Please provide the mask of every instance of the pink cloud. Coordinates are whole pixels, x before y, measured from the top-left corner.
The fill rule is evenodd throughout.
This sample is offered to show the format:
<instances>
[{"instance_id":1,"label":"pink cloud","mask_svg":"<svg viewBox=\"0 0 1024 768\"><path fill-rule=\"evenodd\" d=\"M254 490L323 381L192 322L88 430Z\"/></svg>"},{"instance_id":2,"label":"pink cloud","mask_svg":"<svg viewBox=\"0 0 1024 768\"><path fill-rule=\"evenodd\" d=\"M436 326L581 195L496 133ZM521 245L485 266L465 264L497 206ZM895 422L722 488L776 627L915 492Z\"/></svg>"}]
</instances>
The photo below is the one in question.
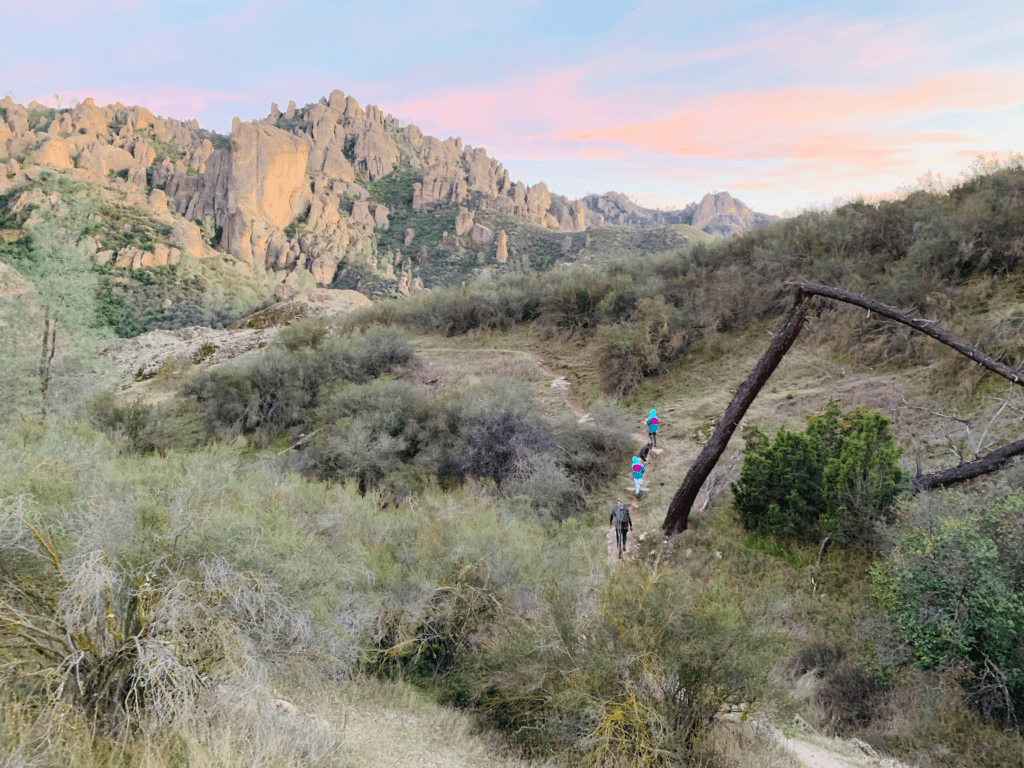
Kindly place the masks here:
<instances>
[{"instance_id":1,"label":"pink cloud","mask_svg":"<svg viewBox=\"0 0 1024 768\"><path fill-rule=\"evenodd\" d=\"M561 137L586 142L607 141L640 150L668 152L683 155L705 155L733 159L766 157L765 150L774 146L780 150L788 146L787 153L821 155L836 149L849 155L848 142L837 140L831 148L832 137L846 132L839 127L885 125L885 131L863 131L858 151L877 146L880 141L898 145L924 141L945 143L964 140L963 134L916 134L912 139L890 129L902 119L911 119L953 109L991 109L1019 103L1024 85L1024 74L1013 72L965 72L939 76L923 83L851 88L800 87L727 93L688 103L669 120L626 124L597 129L569 131ZM894 135L892 139L877 138L884 135Z\"/></svg>"}]
</instances>

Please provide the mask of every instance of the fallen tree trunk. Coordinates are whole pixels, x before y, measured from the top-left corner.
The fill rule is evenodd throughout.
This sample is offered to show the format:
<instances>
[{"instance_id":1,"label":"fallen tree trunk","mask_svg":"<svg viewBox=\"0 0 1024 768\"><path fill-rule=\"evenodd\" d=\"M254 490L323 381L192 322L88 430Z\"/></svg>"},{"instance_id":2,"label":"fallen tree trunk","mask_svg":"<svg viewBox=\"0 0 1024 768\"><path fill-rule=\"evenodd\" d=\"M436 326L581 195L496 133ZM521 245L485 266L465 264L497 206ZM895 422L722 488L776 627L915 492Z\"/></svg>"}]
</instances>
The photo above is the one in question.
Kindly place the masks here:
<instances>
[{"instance_id":1,"label":"fallen tree trunk","mask_svg":"<svg viewBox=\"0 0 1024 768\"><path fill-rule=\"evenodd\" d=\"M798 290L787 315L768 348L744 382L738 388L734 397L717 424L714 432L691 467L681 486L674 496L662 526L665 533L669 535L686 530L689 513L703 484L727 446L729 440L751 404L797 338L803 326L806 293L798 286Z\"/></svg>"},{"instance_id":2,"label":"fallen tree trunk","mask_svg":"<svg viewBox=\"0 0 1024 768\"><path fill-rule=\"evenodd\" d=\"M911 482L911 493L915 495L920 492L951 485L997 470L1013 457L1024 453L1024 439L1004 446L989 453L983 457L946 470L916 477Z\"/></svg>"},{"instance_id":3,"label":"fallen tree trunk","mask_svg":"<svg viewBox=\"0 0 1024 768\"><path fill-rule=\"evenodd\" d=\"M921 332L952 348L991 371L1017 384L1024 384L1024 373L1002 363L954 335L940 328L932 321L914 317L900 310L873 300L865 296L828 286L800 281L789 281L784 284L794 286L808 294L817 295L856 305L897 321Z\"/></svg>"}]
</instances>

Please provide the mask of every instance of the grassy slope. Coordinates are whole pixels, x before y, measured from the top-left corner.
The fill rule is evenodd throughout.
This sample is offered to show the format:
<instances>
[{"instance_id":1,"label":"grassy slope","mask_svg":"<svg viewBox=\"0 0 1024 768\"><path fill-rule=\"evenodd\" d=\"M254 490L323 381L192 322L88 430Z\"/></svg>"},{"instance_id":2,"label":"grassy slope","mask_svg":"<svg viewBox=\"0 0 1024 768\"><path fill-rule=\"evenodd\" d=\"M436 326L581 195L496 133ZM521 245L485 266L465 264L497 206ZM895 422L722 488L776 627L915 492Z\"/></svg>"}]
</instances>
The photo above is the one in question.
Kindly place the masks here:
<instances>
[{"instance_id":1,"label":"grassy slope","mask_svg":"<svg viewBox=\"0 0 1024 768\"><path fill-rule=\"evenodd\" d=\"M696 582L705 582L723 572L742 589L779 600L778 619L791 638L791 649L815 641L839 642L851 648L864 647L853 629L857 618L874 610L865 578L866 561L835 550L817 570L805 570L815 553L800 550L766 555L767 543L745 536L731 518L726 490L704 511L693 514L692 527L677 540L671 563ZM635 516L636 534L651 533L640 548L641 557L656 555L659 527L670 498L700 448L699 431L714 423L767 344L774 322L755 326L742 333L719 334L673 364L666 375L648 381L622 404L636 415L636 430L641 433L647 408L658 407L663 426L658 435L665 452L654 459L645 484L648 492ZM946 359L904 370L873 370L829 346L831 329L811 325L751 408L746 420L772 432L781 424L800 429L808 413L821 409L830 397L840 397L845 407L863 405L888 411L908 401L935 402L935 409L972 411L986 404L979 394L964 395ZM477 737L468 716L431 705L409 687L369 682L346 689L345 729L349 764L446 764L481 765L494 763L493 744ZM572 395L585 411L597 400L598 378L592 346L550 339L528 326L505 333L476 333L461 337L422 336L414 339L423 365L418 375L424 380L439 378L438 386L462 387L470 383L512 377L529 382L550 416L566 409L564 399L550 385L552 372L571 381ZM942 419L920 410L901 410L896 431L904 446L912 433L923 448L925 470L950 463L941 439ZM992 285L960 320L990 323L1014 309L1021 296L1021 280L1011 278ZM604 517L612 498L631 488L626 466L609 489L591 498L587 555L577 552L575 556L598 563L606 544ZM743 436L738 433L721 463L738 469ZM765 744L745 756L768 766L781 759ZM331 719L329 706L321 703L309 708ZM997 381L981 385L980 392L999 392ZM438 738L439 730L452 738Z\"/></svg>"}]
</instances>

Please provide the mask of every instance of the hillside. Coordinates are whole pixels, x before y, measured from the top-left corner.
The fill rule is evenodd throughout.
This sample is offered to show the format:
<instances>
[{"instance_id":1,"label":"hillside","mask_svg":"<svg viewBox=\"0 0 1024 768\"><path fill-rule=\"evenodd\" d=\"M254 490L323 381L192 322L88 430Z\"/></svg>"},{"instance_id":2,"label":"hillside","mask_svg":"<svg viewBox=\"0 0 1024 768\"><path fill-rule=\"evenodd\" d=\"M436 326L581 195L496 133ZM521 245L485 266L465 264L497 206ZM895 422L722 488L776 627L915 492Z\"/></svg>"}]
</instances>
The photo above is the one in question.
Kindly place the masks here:
<instances>
[{"instance_id":1,"label":"hillside","mask_svg":"<svg viewBox=\"0 0 1024 768\"><path fill-rule=\"evenodd\" d=\"M610 236L570 237L581 232L598 233L606 222L600 210L549 192L544 182L531 187L512 181L500 162L454 137L442 141L337 91L318 103L280 111L275 105L264 120L234 123L230 137L201 129L197 122L155 116L145 108L116 104L99 107L90 98L72 108L55 109L33 102L25 107L7 98L0 102L0 161L7 172L0 179L0 262L24 260L38 214L54 202L44 171L86 184L99 205L90 233L95 262L105 275L104 288L124 309L111 323L119 335L231 320L262 304L319 286L355 289L374 299L465 282L486 268L490 274L549 268L557 262L601 260L706 240L700 228L717 235L764 223L742 205L734 205L727 195L709 196L699 205L697 228L658 235L626 230ZM618 216L615 225L650 228L652 222ZM693 210L683 220L666 220L666 226L693 222ZM602 197L597 207L612 212ZM613 194L620 205L633 205Z\"/></svg>"},{"instance_id":2,"label":"hillside","mask_svg":"<svg viewBox=\"0 0 1024 768\"><path fill-rule=\"evenodd\" d=\"M0 307L0 766L302 766L413 764L614 766L701 765L716 768L893 765L1020 768L1024 751L1024 501L1019 460L953 488L910 493L914 476L974 461L1019 438L1024 402L1016 388L934 341L859 308L813 299L804 331L752 406L695 503L686 531L667 537L661 527L669 501L736 390L777 333L796 277L844 287L906 310L969 341L1011 367L1022 364L1024 159L972 166L952 188L874 204L858 201L715 239L685 223L557 229L530 220L538 188L485 197L428 183L428 155L467 150L423 137L421 167L369 162L386 141L415 143L384 117L340 98L271 115L274 124L242 125L192 173L158 167L165 189L149 188L147 213L128 204L129 178L98 181L88 167L54 173L20 159L5 193ZM367 191L365 222L329 230L390 248L426 247L425 274L437 287L386 301L318 284L306 266L336 209L315 201L348 194L353 183ZM633 528L623 560L612 554L607 517L616 498L630 501ZM195 319L231 327L153 331L115 342L110 326ZM653 407L661 424L637 497L631 471ZM184 252L187 219L170 208L179 192L188 212L206 204L197 253ZM297 240L297 269L267 270L254 255ZM337 148L361 179L316 185ZM279 126L317 133L322 168L293 163L308 144ZM308 181L310 216L277 229L248 217L250 203L282 222L302 207ZM432 252L426 210L452 216L447 243ZM388 277L340 260L331 284ZM127 107L121 131L156 137L148 116ZM504 232L505 269L479 241ZM506 176L477 153L479 176L504 186ZM206 178L222 179L232 193L223 202ZM99 139L79 152L105 157ZM69 121L96 114L87 103Z\"/></svg>"},{"instance_id":3,"label":"hillside","mask_svg":"<svg viewBox=\"0 0 1024 768\"><path fill-rule=\"evenodd\" d=\"M817 301L801 338L760 394L699 497L686 530L667 538L660 525L678 485L733 393L764 351L792 294L783 281L797 277L846 287L915 312L1013 366L1020 366L1024 168L1018 159L1005 168L977 166L946 194L920 193L874 206L859 202L680 249L683 223L643 231L642 255L530 272L495 273L466 285L372 304L314 285L228 329L145 334L107 349L88 312L96 277L87 237L115 237L116 230L87 234L93 201L75 179L39 175L33 246L13 253L35 286L0 268L0 555L0 760L17 766L264 765L484 764L781 766L1021 766L1024 656L1024 503L1017 461L953 489L907 494L912 475L967 463L1020 436L1021 394L959 354L856 308ZM632 495L631 467L650 407L659 413L658 448L649 458L625 558L611 557L606 517L614 500ZM527 240L530 260L557 262L556 248L633 248L629 228L612 226ZM514 230L515 214L478 208L472 219ZM111 357L128 378L103 379Z\"/></svg>"}]
</instances>

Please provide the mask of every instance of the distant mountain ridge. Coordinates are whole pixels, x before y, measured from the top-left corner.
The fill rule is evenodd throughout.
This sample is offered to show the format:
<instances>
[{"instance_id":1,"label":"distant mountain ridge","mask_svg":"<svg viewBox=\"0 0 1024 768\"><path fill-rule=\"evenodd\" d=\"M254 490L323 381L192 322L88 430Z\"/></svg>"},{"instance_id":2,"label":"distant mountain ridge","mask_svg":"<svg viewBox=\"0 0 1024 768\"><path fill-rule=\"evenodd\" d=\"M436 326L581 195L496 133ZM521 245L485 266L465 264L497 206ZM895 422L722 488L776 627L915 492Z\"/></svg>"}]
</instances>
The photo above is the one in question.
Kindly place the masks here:
<instances>
[{"instance_id":1,"label":"distant mountain ridge","mask_svg":"<svg viewBox=\"0 0 1024 768\"><path fill-rule=\"evenodd\" d=\"M768 225L781 217L768 214L754 212L743 203L726 192L705 195L699 203L692 203L680 210L663 211L639 206L623 194L612 191L601 195L593 194L581 198L589 209L599 213L604 217L605 223L642 229L649 229L680 224L688 225L719 238L727 237L747 229Z\"/></svg>"}]
</instances>

